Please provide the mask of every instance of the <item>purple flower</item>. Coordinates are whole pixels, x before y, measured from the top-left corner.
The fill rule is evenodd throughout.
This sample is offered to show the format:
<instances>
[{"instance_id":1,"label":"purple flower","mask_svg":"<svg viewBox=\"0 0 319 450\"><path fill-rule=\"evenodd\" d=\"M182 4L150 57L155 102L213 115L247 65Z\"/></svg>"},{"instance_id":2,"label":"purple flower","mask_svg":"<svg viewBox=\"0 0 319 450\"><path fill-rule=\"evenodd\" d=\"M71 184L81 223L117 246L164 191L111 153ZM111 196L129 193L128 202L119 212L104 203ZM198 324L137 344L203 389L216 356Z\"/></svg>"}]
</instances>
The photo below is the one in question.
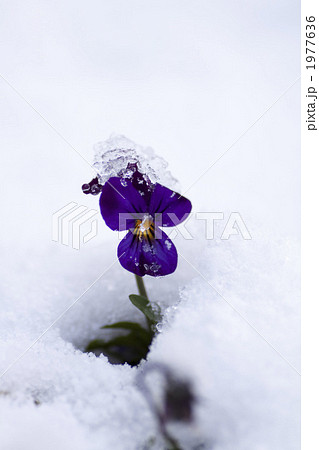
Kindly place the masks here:
<instances>
[{"instance_id":1,"label":"purple flower","mask_svg":"<svg viewBox=\"0 0 319 450\"><path fill-rule=\"evenodd\" d=\"M173 243L159 227L172 227L184 221L192 210L191 201L158 183L154 185L149 184L140 173L136 171L130 180L113 177L104 185L100 199L101 214L107 226L117 231L129 230L127 234L119 244L117 253L121 265L129 271L139 276L149 275L153 277L167 275L175 271L178 258L176 249Z\"/></svg>"}]
</instances>

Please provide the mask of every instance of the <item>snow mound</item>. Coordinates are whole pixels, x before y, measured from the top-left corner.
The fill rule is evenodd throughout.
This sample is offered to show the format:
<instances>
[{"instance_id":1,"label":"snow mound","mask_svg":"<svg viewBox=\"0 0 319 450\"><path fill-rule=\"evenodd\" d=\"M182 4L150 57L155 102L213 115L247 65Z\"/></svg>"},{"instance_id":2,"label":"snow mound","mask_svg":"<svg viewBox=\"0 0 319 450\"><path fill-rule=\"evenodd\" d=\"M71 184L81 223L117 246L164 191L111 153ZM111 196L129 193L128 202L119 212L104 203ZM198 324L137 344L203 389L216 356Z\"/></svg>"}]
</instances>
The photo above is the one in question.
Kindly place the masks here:
<instances>
[{"instance_id":1,"label":"snow mound","mask_svg":"<svg viewBox=\"0 0 319 450\"><path fill-rule=\"evenodd\" d=\"M89 450L164 450L165 446L159 434L154 417L137 383L138 376L148 364L164 364L176 375L191 382L197 399L194 412L195 422L190 425L170 425L170 432L181 442L183 450L297 450L299 446L299 376L292 366L299 370L299 281L296 261L299 257L298 245L293 242L275 238L266 234L247 241L238 240L203 242L179 241L180 262L176 273L162 279L145 279L152 300L168 306L160 332L153 344L147 361L137 368L110 365L106 358L87 354L75 349L72 343L85 344L84 338L91 339L100 326L119 320L144 320L130 304L127 295L136 292L133 277L117 264L112 265L104 277L1 377L0 399L0 438L2 450L68 450L72 447ZM32 267L26 266L23 273L14 271L9 259L1 267L9 282L2 289L2 312L0 320L0 367L1 373L29 347L97 276L94 261L99 261L109 267L113 257L111 252L97 248L81 255L81 265L75 265L64 251L49 260L34 255ZM161 398L162 382L157 373L148 374L147 380L155 398Z\"/></svg>"}]
</instances>

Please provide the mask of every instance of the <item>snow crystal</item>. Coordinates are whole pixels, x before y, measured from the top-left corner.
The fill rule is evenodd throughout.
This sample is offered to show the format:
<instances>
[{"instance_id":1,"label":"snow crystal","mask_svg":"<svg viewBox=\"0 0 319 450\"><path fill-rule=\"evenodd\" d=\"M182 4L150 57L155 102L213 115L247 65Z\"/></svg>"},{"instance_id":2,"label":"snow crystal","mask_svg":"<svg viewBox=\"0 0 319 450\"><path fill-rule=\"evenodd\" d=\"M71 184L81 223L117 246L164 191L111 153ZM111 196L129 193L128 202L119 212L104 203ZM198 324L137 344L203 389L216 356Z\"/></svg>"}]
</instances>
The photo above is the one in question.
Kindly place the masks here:
<instances>
[{"instance_id":1,"label":"snow crystal","mask_svg":"<svg viewBox=\"0 0 319 450\"><path fill-rule=\"evenodd\" d=\"M158 272L158 271L161 267L161 265L157 264L154 262L153 262L150 267L150 270L155 273Z\"/></svg>"},{"instance_id":2,"label":"snow crystal","mask_svg":"<svg viewBox=\"0 0 319 450\"><path fill-rule=\"evenodd\" d=\"M143 243L142 247L144 252L150 252L152 249L151 245L147 242L143 242Z\"/></svg>"},{"instance_id":3,"label":"snow crystal","mask_svg":"<svg viewBox=\"0 0 319 450\"><path fill-rule=\"evenodd\" d=\"M127 183L127 179L131 178L134 172L130 167L137 165L138 170L145 175L153 183L158 182L174 190L179 190L178 183L167 168L168 164L164 159L156 155L153 149L149 147L143 147L135 143L122 135L111 135L109 139L95 144L94 149L94 161L93 165L97 172L100 184L104 184L110 177L117 176L122 178L121 182L124 187Z\"/></svg>"},{"instance_id":4,"label":"snow crystal","mask_svg":"<svg viewBox=\"0 0 319 450\"><path fill-rule=\"evenodd\" d=\"M163 330L163 326L162 322L160 322L156 324L156 329L160 334Z\"/></svg>"}]
</instances>

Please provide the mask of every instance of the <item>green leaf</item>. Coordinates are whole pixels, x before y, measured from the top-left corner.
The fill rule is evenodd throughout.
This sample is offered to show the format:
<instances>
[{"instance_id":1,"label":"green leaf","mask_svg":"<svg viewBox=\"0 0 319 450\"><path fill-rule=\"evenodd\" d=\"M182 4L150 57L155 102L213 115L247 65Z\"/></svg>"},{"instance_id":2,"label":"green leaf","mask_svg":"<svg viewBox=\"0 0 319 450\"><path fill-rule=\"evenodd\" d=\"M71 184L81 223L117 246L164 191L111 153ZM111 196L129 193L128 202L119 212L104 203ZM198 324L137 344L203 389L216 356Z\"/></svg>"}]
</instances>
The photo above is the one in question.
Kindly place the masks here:
<instances>
[{"instance_id":1,"label":"green leaf","mask_svg":"<svg viewBox=\"0 0 319 450\"><path fill-rule=\"evenodd\" d=\"M98 339L94 339L86 346L85 351L85 352L89 352L100 348L102 349L104 347L105 343L105 341Z\"/></svg>"},{"instance_id":2,"label":"green leaf","mask_svg":"<svg viewBox=\"0 0 319 450\"><path fill-rule=\"evenodd\" d=\"M134 336L137 340L142 340L146 346L149 346L152 339L152 335L149 329L147 329L143 328L140 324L134 322L122 321L123 322L119 322L101 327L101 329L121 329L131 331L130 335Z\"/></svg>"},{"instance_id":3,"label":"green leaf","mask_svg":"<svg viewBox=\"0 0 319 450\"><path fill-rule=\"evenodd\" d=\"M144 344L135 334L131 333L126 336L120 336L116 337L109 341L104 344L104 347L107 348L117 346L124 346L133 348L144 353L145 349L145 345Z\"/></svg>"},{"instance_id":4,"label":"green leaf","mask_svg":"<svg viewBox=\"0 0 319 450\"><path fill-rule=\"evenodd\" d=\"M120 321L122 322L118 322L111 324L102 326L101 329L121 329L139 331L147 331L139 324L134 322L124 321Z\"/></svg>"},{"instance_id":5,"label":"green leaf","mask_svg":"<svg viewBox=\"0 0 319 450\"><path fill-rule=\"evenodd\" d=\"M158 323L161 319L161 316L160 311L156 310L152 305L147 298L139 295L131 294L129 298L133 305L137 307L146 317L150 322L154 324Z\"/></svg>"},{"instance_id":6,"label":"green leaf","mask_svg":"<svg viewBox=\"0 0 319 450\"><path fill-rule=\"evenodd\" d=\"M147 339L138 332L133 331L125 336L118 336L106 342L102 340L98 339L91 341L86 348L86 352L92 352L96 354L102 353L108 357L111 363L116 364L123 364L126 362L133 366L138 364L143 359L145 359L148 352L151 341L151 337L149 333L147 333Z\"/></svg>"}]
</instances>

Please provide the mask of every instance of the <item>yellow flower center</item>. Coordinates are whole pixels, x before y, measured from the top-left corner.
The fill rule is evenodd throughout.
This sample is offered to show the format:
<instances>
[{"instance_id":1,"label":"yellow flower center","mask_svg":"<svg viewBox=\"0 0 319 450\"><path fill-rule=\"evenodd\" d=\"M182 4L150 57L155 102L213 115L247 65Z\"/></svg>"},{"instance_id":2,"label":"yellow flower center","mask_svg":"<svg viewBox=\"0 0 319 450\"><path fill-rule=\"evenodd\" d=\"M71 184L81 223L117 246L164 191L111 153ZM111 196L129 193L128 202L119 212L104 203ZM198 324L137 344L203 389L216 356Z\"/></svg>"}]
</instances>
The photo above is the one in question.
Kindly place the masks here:
<instances>
[{"instance_id":1,"label":"yellow flower center","mask_svg":"<svg viewBox=\"0 0 319 450\"><path fill-rule=\"evenodd\" d=\"M155 235L155 231L153 219L151 215L148 214L144 216L143 220L136 220L134 231L134 233L140 240L144 238L149 240L153 239Z\"/></svg>"}]
</instances>

